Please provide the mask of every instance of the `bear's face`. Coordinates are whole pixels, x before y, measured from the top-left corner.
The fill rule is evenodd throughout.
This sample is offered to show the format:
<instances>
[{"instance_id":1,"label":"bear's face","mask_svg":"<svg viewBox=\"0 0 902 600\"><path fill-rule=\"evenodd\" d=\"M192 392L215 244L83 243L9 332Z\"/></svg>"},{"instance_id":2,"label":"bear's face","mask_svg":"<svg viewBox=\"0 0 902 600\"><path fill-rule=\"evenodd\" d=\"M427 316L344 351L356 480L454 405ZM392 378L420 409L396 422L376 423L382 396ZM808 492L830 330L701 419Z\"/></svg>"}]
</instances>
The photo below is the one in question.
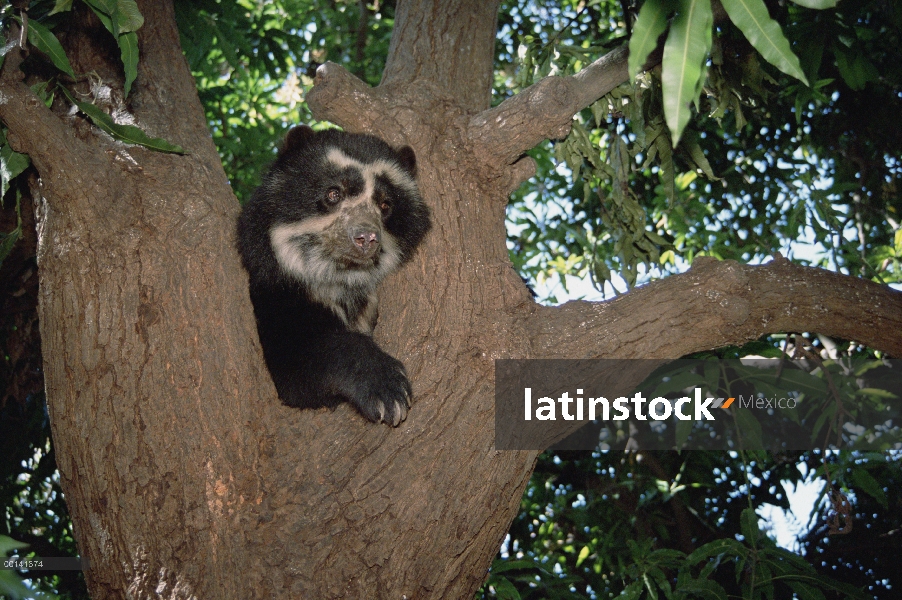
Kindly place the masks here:
<instances>
[{"instance_id":1,"label":"bear's face","mask_svg":"<svg viewBox=\"0 0 902 600\"><path fill-rule=\"evenodd\" d=\"M306 190L288 191L286 202L290 207L286 212L296 218L274 223L270 231L270 241L277 260L283 270L310 285L332 284L363 285L371 281L376 284L402 262L401 250L394 234L387 225L394 209L406 203L402 189L410 184L410 179L399 173L396 165L383 161L367 164L352 159L336 148L331 148L315 182L310 180Z\"/></svg>"},{"instance_id":2,"label":"bear's face","mask_svg":"<svg viewBox=\"0 0 902 600\"><path fill-rule=\"evenodd\" d=\"M299 133L289 135L264 186L270 190L267 196L275 201L269 233L269 241L279 266L284 273L302 282L325 302L341 295L341 288L356 288L358 293L369 294L386 276L407 260L429 228L429 211L422 202L415 181L415 160L409 148L396 151L382 141L370 136L332 135L303 128Z\"/></svg>"}]
</instances>

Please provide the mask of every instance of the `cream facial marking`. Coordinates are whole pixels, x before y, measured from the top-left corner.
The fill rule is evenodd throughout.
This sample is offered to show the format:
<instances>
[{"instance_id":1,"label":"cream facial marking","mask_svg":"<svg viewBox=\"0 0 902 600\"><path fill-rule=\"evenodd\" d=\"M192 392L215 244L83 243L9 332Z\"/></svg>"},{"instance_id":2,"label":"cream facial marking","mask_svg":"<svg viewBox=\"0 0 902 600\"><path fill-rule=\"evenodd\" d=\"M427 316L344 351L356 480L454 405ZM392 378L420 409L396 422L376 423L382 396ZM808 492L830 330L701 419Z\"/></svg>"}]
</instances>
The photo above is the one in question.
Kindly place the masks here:
<instances>
[{"instance_id":1,"label":"cream facial marking","mask_svg":"<svg viewBox=\"0 0 902 600\"><path fill-rule=\"evenodd\" d=\"M363 163L349 156L337 148L331 148L326 155L328 161L339 168L346 168L351 167L359 170L366 183L366 189L364 194L371 194L376 177L383 174L396 186L403 189L409 193L418 194L418 190L415 181L398 164L384 160L379 160L369 163Z\"/></svg>"}]
</instances>

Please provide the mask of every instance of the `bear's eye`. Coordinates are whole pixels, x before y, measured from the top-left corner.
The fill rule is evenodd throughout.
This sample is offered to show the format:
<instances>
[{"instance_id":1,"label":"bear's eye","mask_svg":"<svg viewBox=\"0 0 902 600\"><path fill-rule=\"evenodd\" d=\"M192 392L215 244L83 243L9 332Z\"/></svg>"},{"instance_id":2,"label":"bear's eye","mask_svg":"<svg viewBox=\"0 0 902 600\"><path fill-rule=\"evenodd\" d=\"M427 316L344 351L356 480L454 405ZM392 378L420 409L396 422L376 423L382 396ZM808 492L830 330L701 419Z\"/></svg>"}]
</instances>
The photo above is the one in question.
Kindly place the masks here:
<instances>
[{"instance_id":1,"label":"bear's eye","mask_svg":"<svg viewBox=\"0 0 902 600\"><path fill-rule=\"evenodd\" d=\"M391 203L386 200L382 200L379 204L379 207L382 213L387 216L391 209L392 208Z\"/></svg>"},{"instance_id":2,"label":"bear's eye","mask_svg":"<svg viewBox=\"0 0 902 600\"><path fill-rule=\"evenodd\" d=\"M328 204L332 205L336 204L342 200L342 194L340 190L336 188L330 188L326 194L326 200Z\"/></svg>"}]
</instances>

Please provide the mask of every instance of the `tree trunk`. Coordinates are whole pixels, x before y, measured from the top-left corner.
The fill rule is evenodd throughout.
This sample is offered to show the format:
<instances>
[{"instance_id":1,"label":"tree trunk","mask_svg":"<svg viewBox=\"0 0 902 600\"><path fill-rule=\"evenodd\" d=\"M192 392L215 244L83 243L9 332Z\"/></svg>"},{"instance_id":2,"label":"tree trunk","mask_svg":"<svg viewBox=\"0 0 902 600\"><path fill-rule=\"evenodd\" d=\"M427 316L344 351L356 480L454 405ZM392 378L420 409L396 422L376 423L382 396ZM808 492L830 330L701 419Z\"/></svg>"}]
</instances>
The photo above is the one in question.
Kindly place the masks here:
<instances>
[{"instance_id":1,"label":"tree trunk","mask_svg":"<svg viewBox=\"0 0 902 600\"><path fill-rule=\"evenodd\" d=\"M625 51L615 51L572 78L551 77L494 108L488 108L497 1L400 1L383 85L372 90L336 65L321 66L309 103L319 118L415 147L423 196L434 210L434 229L413 262L383 286L377 339L407 365L414 387L414 406L398 429L367 423L348 406L306 412L280 406L262 360L244 275L232 244L237 206L205 127L193 81L180 54L170 1L138 2L146 23L138 33L142 60L129 106L147 132L186 147L188 156L166 155L112 142L78 118L46 110L19 79L15 51L8 56L0 83L0 113L16 149L30 154L42 180L36 196L41 294L40 312L47 394L58 461L80 551L91 562L86 577L93 598L246 598L467 598L479 587L514 515L538 454L494 451L493 360L500 358L574 357L670 358L783 330L820 330L902 355L900 294L867 282L776 261L762 268L700 260L691 272L651 285L609 303L572 303L556 309L537 307L512 267L505 248L504 213L508 194L535 171L523 152L545 138L565 135L572 115L626 79ZM78 72L95 71L115 86L115 53L92 45L90 14L79 15L65 41Z\"/></svg>"}]
</instances>

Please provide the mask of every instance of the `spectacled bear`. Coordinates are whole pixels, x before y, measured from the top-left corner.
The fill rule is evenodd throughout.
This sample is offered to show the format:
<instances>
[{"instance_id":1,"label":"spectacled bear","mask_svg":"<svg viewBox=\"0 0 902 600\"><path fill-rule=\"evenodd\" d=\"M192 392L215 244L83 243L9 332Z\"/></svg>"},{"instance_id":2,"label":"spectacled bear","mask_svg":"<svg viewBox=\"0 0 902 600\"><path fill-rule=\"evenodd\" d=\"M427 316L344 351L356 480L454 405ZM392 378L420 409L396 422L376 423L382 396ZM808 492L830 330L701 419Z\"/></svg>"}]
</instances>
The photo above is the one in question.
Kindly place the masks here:
<instances>
[{"instance_id":1,"label":"spectacled bear","mask_svg":"<svg viewBox=\"0 0 902 600\"><path fill-rule=\"evenodd\" d=\"M416 182L416 159L411 147L395 149L377 137L329 130L317 132L305 125L291 128L263 182L242 210L237 223L237 246L249 278L250 292L266 362L282 402L300 408L333 407L344 400L353 404L367 419L396 426L407 416L412 390L403 364L382 350L371 337L377 318L377 287L384 278L409 260L431 227L430 211L420 196Z\"/></svg>"}]
</instances>

